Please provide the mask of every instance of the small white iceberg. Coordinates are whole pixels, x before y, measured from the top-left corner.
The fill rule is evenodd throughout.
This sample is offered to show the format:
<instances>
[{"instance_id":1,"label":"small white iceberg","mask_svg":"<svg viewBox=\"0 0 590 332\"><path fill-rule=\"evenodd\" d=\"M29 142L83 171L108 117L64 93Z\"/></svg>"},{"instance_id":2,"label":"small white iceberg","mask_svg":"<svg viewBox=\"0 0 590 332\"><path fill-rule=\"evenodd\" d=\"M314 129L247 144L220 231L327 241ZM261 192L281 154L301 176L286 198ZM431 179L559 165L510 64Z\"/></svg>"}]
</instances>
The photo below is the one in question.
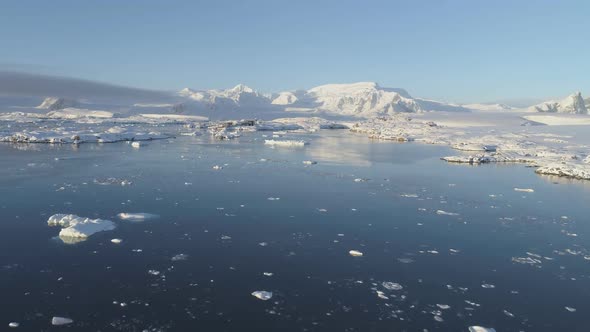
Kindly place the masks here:
<instances>
[{"instance_id":1,"label":"small white iceberg","mask_svg":"<svg viewBox=\"0 0 590 332\"><path fill-rule=\"evenodd\" d=\"M117 216L119 219L129 221L133 221L137 222L144 221L150 219L155 219L159 217L160 216L156 214L146 213L119 213Z\"/></svg>"},{"instance_id":2,"label":"small white iceberg","mask_svg":"<svg viewBox=\"0 0 590 332\"><path fill-rule=\"evenodd\" d=\"M514 188L514 191L521 192L527 192L531 193L534 192L534 189L528 188Z\"/></svg>"},{"instance_id":3,"label":"small white iceberg","mask_svg":"<svg viewBox=\"0 0 590 332\"><path fill-rule=\"evenodd\" d=\"M54 318L53 316L51 323L55 326L67 325L73 323L73 320L69 318L56 316Z\"/></svg>"},{"instance_id":4,"label":"small white iceberg","mask_svg":"<svg viewBox=\"0 0 590 332\"><path fill-rule=\"evenodd\" d=\"M115 244L119 244L123 242L123 240L118 238L115 238L111 239L111 242Z\"/></svg>"},{"instance_id":5,"label":"small white iceberg","mask_svg":"<svg viewBox=\"0 0 590 332\"><path fill-rule=\"evenodd\" d=\"M490 328L478 326L470 326L469 329L470 332L495 332L497 331L493 328Z\"/></svg>"},{"instance_id":6,"label":"small white iceberg","mask_svg":"<svg viewBox=\"0 0 590 332\"><path fill-rule=\"evenodd\" d=\"M60 231L59 236L65 243L74 243L80 241L70 241L70 239L78 239L83 240L98 232L111 230L115 229L115 224L110 220L86 218L71 214L54 214L49 218L47 222L49 226L61 226L62 230Z\"/></svg>"},{"instance_id":7,"label":"small white iceberg","mask_svg":"<svg viewBox=\"0 0 590 332\"><path fill-rule=\"evenodd\" d=\"M438 210L435 212L439 215L456 216L460 215L458 213L443 211L445 210Z\"/></svg>"},{"instance_id":8,"label":"small white iceberg","mask_svg":"<svg viewBox=\"0 0 590 332\"><path fill-rule=\"evenodd\" d=\"M363 255L363 253L359 251L355 250L350 250L349 252L349 256L350 255L354 257L362 257Z\"/></svg>"},{"instance_id":9,"label":"small white iceberg","mask_svg":"<svg viewBox=\"0 0 590 332\"><path fill-rule=\"evenodd\" d=\"M310 143L300 140L274 140L270 139L272 140L265 140L265 144L268 145L272 146L289 147L302 147L309 144Z\"/></svg>"},{"instance_id":10,"label":"small white iceberg","mask_svg":"<svg viewBox=\"0 0 590 332\"><path fill-rule=\"evenodd\" d=\"M266 301L272 298L273 294L272 292L266 291L255 291L251 293L251 295L261 300Z\"/></svg>"},{"instance_id":11,"label":"small white iceberg","mask_svg":"<svg viewBox=\"0 0 590 332\"><path fill-rule=\"evenodd\" d=\"M383 281L382 286L388 290L392 290L396 291L404 289L403 288L403 286L398 283L392 282L384 282Z\"/></svg>"}]
</instances>

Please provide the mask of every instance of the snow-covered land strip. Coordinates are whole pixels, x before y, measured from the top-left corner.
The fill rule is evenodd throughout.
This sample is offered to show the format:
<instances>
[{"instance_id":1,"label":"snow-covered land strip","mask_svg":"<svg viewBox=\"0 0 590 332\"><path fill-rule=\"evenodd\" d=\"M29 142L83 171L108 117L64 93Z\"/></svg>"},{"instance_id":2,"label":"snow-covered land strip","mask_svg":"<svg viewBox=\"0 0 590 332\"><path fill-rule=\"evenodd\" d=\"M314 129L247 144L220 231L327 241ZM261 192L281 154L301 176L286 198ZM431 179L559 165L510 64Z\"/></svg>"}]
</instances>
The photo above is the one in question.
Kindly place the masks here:
<instances>
[{"instance_id":1,"label":"snow-covered land strip","mask_svg":"<svg viewBox=\"0 0 590 332\"><path fill-rule=\"evenodd\" d=\"M171 138L172 136L156 132L138 132L131 129L119 127L112 127L103 131L95 131L91 129L83 129L62 127L50 128L45 127L36 129L27 129L7 134L0 133L0 142L23 143L42 143L65 144L94 143L110 143L124 141L142 141Z\"/></svg>"},{"instance_id":2,"label":"snow-covered land strip","mask_svg":"<svg viewBox=\"0 0 590 332\"><path fill-rule=\"evenodd\" d=\"M406 142L412 141L433 144L445 145L468 153L454 156L448 156L440 158L448 162L472 164L507 162L528 163L539 167L536 173L572 177L582 179L590 179L590 159L587 145L570 142L574 137L552 133L549 126L541 127L524 127L519 125L520 120L512 115L507 116L514 123L501 126L484 127L467 125L461 128L444 126L432 121L428 114L399 114L394 116L374 118L351 125L351 131L364 134L373 139L392 140ZM462 115L456 115L456 122L460 121ZM500 119L496 121L508 121Z\"/></svg>"}]
</instances>

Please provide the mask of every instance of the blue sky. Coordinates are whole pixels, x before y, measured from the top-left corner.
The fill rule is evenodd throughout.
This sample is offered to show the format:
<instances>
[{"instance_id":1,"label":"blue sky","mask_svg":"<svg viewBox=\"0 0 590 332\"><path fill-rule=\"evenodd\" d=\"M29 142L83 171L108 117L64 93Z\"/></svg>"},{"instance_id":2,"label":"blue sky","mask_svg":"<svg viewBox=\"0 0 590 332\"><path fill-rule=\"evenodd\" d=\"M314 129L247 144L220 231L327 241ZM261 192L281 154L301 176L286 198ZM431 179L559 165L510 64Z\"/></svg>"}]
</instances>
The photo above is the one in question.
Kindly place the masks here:
<instances>
[{"instance_id":1,"label":"blue sky","mask_svg":"<svg viewBox=\"0 0 590 332\"><path fill-rule=\"evenodd\" d=\"M327 83L365 81L377 81L383 86L404 88L416 96L459 102L504 100L563 96L577 90L590 95L590 1L529 0L515 1L439 0L373 1L323 0L307 1L260 0L242 1L121 1L117 0L85 1L19 1L2 1L0 9L0 70L17 70L82 78L151 89L208 88L226 88L241 82L265 92L305 88Z\"/></svg>"}]
</instances>

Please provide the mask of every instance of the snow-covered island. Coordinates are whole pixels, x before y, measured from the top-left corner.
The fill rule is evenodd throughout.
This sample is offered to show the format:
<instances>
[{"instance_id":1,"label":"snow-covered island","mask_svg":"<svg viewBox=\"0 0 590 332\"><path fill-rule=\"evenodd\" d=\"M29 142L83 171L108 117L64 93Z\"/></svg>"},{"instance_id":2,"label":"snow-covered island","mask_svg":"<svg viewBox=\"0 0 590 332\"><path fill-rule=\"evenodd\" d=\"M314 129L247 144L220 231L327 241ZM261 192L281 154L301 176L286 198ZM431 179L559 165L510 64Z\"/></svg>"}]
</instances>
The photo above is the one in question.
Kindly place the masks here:
<instances>
[{"instance_id":1,"label":"snow-covered island","mask_svg":"<svg viewBox=\"0 0 590 332\"><path fill-rule=\"evenodd\" d=\"M160 102L134 102L114 100L110 103L94 102L90 99L78 100L66 97L50 96L44 99L29 97L27 106L13 105L4 100L0 105L0 141L8 143L40 143L63 144L134 142L158 139L171 139L180 135L211 135L213 139L232 140L256 131L280 131L294 133L307 133L325 129L341 129L373 139L445 145L458 150L457 155L439 156L443 161L476 165L501 162L524 163L535 167L537 173L590 180L590 153L588 149L589 138L585 133L590 125L587 101L579 91L557 101L550 101L523 108L517 108L501 104L455 104L414 97L404 89L382 87L373 81L349 84L330 84L302 90L265 94L241 84L226 90L197 90L186 88L170 94ZM314 142L284 139L274 135L262 143L278 147L303 147Z\"/></svg>"}]
</instances>

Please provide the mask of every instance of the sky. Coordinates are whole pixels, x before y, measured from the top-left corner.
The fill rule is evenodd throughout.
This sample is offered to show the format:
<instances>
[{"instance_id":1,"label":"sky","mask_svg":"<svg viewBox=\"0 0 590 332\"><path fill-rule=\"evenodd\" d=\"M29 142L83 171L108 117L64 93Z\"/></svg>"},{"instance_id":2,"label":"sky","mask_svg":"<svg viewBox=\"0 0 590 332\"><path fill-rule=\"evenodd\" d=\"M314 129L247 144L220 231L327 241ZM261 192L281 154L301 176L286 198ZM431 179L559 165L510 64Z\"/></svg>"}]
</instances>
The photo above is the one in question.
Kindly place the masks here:
<instances>
[{"instance_id":1,"label":"sky","mask_svg":"<svg viewBox=\"0 0 590 332\"><path fill-rule=\"evenodd\" d=\"M64 76L148 89L229 88L241 82L263 92L304 89L323 84L374 81L382 86L406 88L413 96L456 102L519 101L526 99L562 97L576 91L590 96L590 1L582 0L492 0L408 0L404 1L338 0L161 1L143 0L48 1L8 0L0 3L0 70Z\"/></svg>"}]
</instances>

